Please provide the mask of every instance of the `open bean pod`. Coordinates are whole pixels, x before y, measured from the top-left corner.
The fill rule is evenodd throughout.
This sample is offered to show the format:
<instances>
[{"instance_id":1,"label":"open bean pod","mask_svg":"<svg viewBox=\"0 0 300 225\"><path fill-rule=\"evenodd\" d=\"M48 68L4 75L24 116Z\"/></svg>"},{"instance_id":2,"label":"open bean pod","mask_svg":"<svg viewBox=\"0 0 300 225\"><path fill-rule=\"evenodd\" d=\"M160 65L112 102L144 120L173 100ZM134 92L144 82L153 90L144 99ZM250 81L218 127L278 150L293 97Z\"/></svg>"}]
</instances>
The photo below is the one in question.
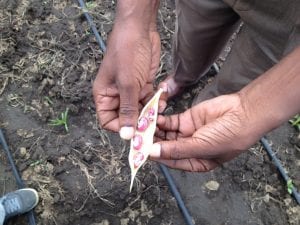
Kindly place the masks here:
<instances>
[{"instance_id":1,"label":"open bean pod","mask_svg":"<svg viewBox=\"0 0 300 225\"><path fill-rule=\"evenodd\" d=\"M149 155L149 149L153 143L153 139L156 127L157 114L158 110L158 104L160 96L164 90L159 89L155 95L152 98L146 105L143 109L139 117L137 126L135 134L131 141L130 147L129 158L129 162L131 170L131 178L130 191L131 191L134 179L139 168L144 164L147 159Z\"/></svg>"}]
</instances>

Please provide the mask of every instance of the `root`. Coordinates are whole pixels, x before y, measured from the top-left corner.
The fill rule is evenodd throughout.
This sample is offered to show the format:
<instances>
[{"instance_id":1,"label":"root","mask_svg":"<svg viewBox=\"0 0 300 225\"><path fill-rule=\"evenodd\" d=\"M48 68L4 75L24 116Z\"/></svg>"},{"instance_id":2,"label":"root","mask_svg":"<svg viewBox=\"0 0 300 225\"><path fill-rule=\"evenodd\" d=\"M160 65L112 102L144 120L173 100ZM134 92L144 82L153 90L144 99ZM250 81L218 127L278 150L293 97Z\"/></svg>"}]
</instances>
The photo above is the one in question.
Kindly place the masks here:
<instances>
[{"instance_id":1,"label":"root","mask_svg":"<svg viewBox=\"0 0 300 225\"><path fill-rule=\"evenodd\" d=\"M4 80L2 87L0 89L0 97L2 95L8 83L9 79L9 77L6 77Z\"/></svg>"},{"instance_id":2,"label":"root","mask_svg":"<svg viewBox=\"0 0 300 225\"><path fill-rule=\"evenodd\" d=\"M83 172L86 177L88 185L90 189L91 193L96 194L97 197L106 204L111 207L115 206L113 205L115 204L106 199L98 193L98 191L93 184L92 180L95 178L89 174L87 166L80 161L76 158L73 156L69 156L70 159L75 166L79 166L80 170Z\"/></svg>"}]
</instances>

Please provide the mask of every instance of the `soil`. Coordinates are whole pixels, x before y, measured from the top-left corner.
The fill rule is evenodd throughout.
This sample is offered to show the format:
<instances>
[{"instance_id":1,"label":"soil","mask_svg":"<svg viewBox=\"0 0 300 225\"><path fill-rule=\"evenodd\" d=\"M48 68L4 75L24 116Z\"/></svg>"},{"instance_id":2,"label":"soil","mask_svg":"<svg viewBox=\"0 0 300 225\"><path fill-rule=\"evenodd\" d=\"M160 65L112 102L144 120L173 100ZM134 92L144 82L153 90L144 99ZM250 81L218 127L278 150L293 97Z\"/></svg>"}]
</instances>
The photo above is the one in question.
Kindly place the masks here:
<instances>
[{"instance_id":1,"label":"soil","mask_svg":"<svg viewBox=\"0 0 300 225\"><path fill-rule=\"evenodd\" d=\"M17 166L27 186L37 189L41 200L35 210L37 223L45 225L61 225L74 224L83 225L184 224L184 220L174 198L171 194L167 184L156 163L148 161L138 175L132 192L129 193L130 172L128 162L128 143L121 140L118 135L98 128L91 88L103 55L76 1L40 0L0 0L0 43L0 126L3 130ZM183 198L196 224L216 225L223 224L279 224L300 224L300 208L292 197L287 193L285 184L261 145L258 143L245 154L217 169L207 173L189 173L171 170ZM300 190L300 135L288 122L266 136L296 186ZM162 0L158 19L162 42L161 66L157 78L159 80L166 76L171 64L171 43L174 26L174 3L170 0ZM105 41L112 27L115 11L115 1L98 0L88 2L88 8L102 36ZM4 153L0 150L0 193L4 194L17 188L11 170ZM170 102L169 111L182 110L190 105L192 97L212 79L214 74L213 69L205 79L175 102ZM58 118L68 109L68 131L62 126L49 126L50 120ZM28 224L24 215L8 221L8 224ZM221 56L220 65L225 60Z\"/></svg>"}]
</instances>

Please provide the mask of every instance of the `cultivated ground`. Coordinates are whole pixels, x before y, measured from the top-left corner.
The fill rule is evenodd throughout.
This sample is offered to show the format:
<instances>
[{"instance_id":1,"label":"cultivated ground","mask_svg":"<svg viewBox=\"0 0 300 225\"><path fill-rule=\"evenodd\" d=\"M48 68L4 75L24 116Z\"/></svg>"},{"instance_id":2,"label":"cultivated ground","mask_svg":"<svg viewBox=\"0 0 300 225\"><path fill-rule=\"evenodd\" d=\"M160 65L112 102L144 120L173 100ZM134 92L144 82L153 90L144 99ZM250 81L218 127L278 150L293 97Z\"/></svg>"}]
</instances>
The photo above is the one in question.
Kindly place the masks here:
<instances>
[{"instance_id":1,"label":"cultivated ground","mask_svg":"<svg viewBox=\"0 0 300 225\"><path fill-rule=\"evenodd\" d=\"M38 225L104 225L149 224L182 225L184 221L180 212L163 176L155 163L149 161L138 174L132 193L129 193L130 172L128 162L128 143L121 140L117 135L98 128L91 91L92 84L103 56L76 0L59 1L55 0L0 0L0 126L4 131L18 168L27 185L38 190L40 197L40 202L35 211ZM172 171L174 178L193 217L196 224L214 225L225 224L267 225L272 224L300 224L300 208L287 192L285 184L261 146L257 144L246 154L216 170L205 174L197 174ZM287 123L267 136L270 142L295 184L300 190L300 137L296 130ZM171 66L171 38L174 28L174 3L170 0L162 0L158 21L159 21L163 50L158 78L164 77ZM115 11L115 1L97 0L88 2L88 8L102 36L105 40L111 29ZM0 147L0 193L4 194L17 188L5 156ZM169 112L187 107L194 94L213 78L213 71L207 78L192 90L184 94L175 107L175 102L170 102ZM50 120L58 118L68 109L68 132L61 126L49 126ZM27 224L25 217L18 217L8 224ZM222 64L225 57L221 57L219 63Z\"/></svg>"}]
</instances>

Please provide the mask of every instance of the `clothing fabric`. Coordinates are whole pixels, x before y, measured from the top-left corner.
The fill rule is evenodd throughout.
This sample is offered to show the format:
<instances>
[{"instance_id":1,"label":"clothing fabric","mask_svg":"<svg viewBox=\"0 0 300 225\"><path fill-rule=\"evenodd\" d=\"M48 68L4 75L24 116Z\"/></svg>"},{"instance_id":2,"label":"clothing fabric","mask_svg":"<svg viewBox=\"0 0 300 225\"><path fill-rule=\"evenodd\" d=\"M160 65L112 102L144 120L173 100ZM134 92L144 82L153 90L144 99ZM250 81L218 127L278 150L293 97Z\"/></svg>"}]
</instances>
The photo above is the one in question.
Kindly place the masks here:
<instances>
[{"instance_id":1,"label":"clothing fabric","mask_svg":"<svg viewBox=\"0 0 300 225\"><path fill-rule=\"evenodd\" d=\"M243 87L276 64L287 54L300 45L300 1L296 0L210 0L176 0L176 13L177 17L173 49L174 69L174 78L177 83L186 86L192 85L204 76L218 57L233 33L243 21L243 25L223 66L213 82L200 92L194 103L196 103L223 94L228 94L238 91Z\"/></svg>"}]
</instances>

